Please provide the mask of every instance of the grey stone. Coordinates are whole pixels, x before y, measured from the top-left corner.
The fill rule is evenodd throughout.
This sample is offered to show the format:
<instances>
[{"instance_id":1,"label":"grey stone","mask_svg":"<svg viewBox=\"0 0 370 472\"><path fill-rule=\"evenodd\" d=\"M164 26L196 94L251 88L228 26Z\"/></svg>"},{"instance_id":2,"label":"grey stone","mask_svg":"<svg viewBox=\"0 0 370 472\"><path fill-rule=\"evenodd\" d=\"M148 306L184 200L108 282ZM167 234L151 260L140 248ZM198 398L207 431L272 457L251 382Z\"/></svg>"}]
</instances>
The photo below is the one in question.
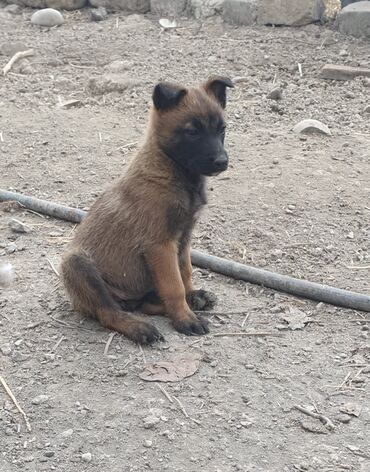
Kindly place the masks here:
<instances>
[{"instance_id":1,"label":"grey stone","mask_svg":"<svg viewBox=\"0 0 370 472\"><path fill-rule=\"evenodd\" d=\"M46 403L49 399L50 398L46 395L39 395L35 397L31 400L32 405L39 405L43 403Z\"/></svg>"},{"instance_id":2,"label":"grey stone","mask_svg":"<svg viewBox=\"0 0 370 472\"><path fill-rule=\"evenodd\" d=\"M54 9L50 8L46 8L35 12L31 18L31 24L46 27L50 27L62 25L64 23L64 19L61 13Z\"/></svg>"},{"instance_id":3,"label":"grey stone","mask_svg":"<svg viewBox=\"0 0 370 472\"><path fill-rule=\"evenodd\" d=\"M145 429L149 429L153 428L160 422L160 418L156 417L158 416L151 415L143 419L143 425Z\"/></svg>"},{"instance_id":4,"label":"grey stone","mask_svg":"<svg viewBox=\"0 0 370 472\"><path fill-rule=\"evenodd\" d=\"M370 2L366 0L351 4L342 9L338 16L338 25L340 33L351 35L355 37L370 37Z\"/></svg>"},{"instance_id":5,"label":"grey stone","mask_svg":"<svg viewBox=\"0 0 370 472\"><path fill-rule=\"evenodd\" d=\"M271 90L269 94L267 96L268 99L277 100L281 100L282 98L282 92L281 88L276 88L272 90Z\"/></svg>"},{"instance_id":6,"label":"grey stone","mask_svg":"<svg viewBox=\"0 0 370 472\"><path fill-rule=\"evenodd\" d=\"M370 105L368 105L364 108L364 112L366 113L370 113Z\"/></svg>"},{"instance_id":7,"label":"grey stone","mask_svg":"<svg viewBox=\"0 0 370 472\"><path fill-rule=\"evenodd\" d=\"M341 7L343 8L350 4L355 3L363 0L341 0Z\"/></svg>"},{"instance_id":8,"label":"grey stone","mask_svg":"<svg viewBox=\"0 0 370 472\"><path fill-rule=\"evenodd\" d=\"M23 6L40 9L52 8L58 10L74 10L82 8L87 4L87 0L12 0L12 3Z\"/></svg>"},{"instance_id":9,"label":"grey stone","mask_svg":"<svg viewBox=\"0 0 370 472\"><path fill-rule=\"evenodd\" d=\"M260 0L258 8L257 24L264 24L296 26L304 25L321 20L325 7L323 0Z\"/></svg>"},{"instance_id":10,"label":"grey stone","mask_svg":"<svg viewBox=\"0 0 370 472\"><path fill-rule=\"evenodd\" d=\"M82 460L85 462L91 462L92 460L92 454L88 452L89 453L85 453L81 455Z\"/></svg>"},{"instance_id":11,"label":"grey stone","mask_svg":"<svg viewBox=\"0 0 370 472\"><path fill-rule=\"evenodd\" d=\"M107 11L124 11L138 13L147 13L150 9L150 0L90 0L90 5L97 8L100 7L105 7Z\"/></svg>"},{"instance_id":12,"label":"grey stone","mask_svg":"<svg viewBox=\"0 0 370 472\"><path fill-rule=\"evenodd\" d=\"M255 23L257 19L258 5L258 0L225 0L223 8L223 18L225 22L238 25L251 25Z\"/></svg>"},{"instance_id":13,"label":"grey stone","mask_svg":"<svg viewBox=\"0 0 370 472\"><path fill-rule=\"evenodd\" d=\"M150 0L150 8L151 12L159 16L174 17L185 14L187 5L187 0Z\"/></svg>"},{"instance_id":14,"label":"grey stone","mask_svg":"<svg viewBox=\"0 0 370 472\"><path fill-rule=\"evenodd\" d=\"M15 4L12 4L8 5L2 10L13 15L16 15L21 13L21 8L19 5Z\"/></svg>"},{"instance_id":15,"label":"grey stone","mask_svg":"<svg viewBox=\"0 0 370 472\"><path fill-rule=\"evenodd\" d=\"M107 19L108 15L106 8L101 6L102 7L95 8L90 10L91 15L91 19L94 21L102 21L106 19Z\"/></svg>"},{"instance_id":16,"label":"grey stone","mask_svg":"<svg viewBox=\"0 0 370 472\"><path fill-rule=\"evenodd\" d=\"M30 228L20 221L16 219L11 219L8 224L10 229L14 232L17 233L28 233Z\"/></svg>"},{"instance_id":17,"label":"grey stone","mask_svg":"<svg viewBox=\"0 0 370 472\"><path fill-rule=\"evenodd\" d=\"M3 55L8 56L12 56L18 52L20 51L24 51L31 48L28 48L24 43L20 42L5 42L7 43L2 43L0 46L0 51Z\"/></svg>"},{"instance_id":18,"label":"grey stone","mask_svg":"<svg viewBox=\"0 0 370 472\"><path fill-rule=\"evenodd\" d=\"M11 254L17 251L18 249L17 245L15 244L17 243L10 243L10 244L6 246L5 250L7 254Z\"/></svg>"},{"instance_id":19,"label":"grey stone","mask_svg":"<svg viewBox=\"0 0 370 472\"><path fill-rule=\"evenodd\" d=\"M311 133L309 134L317 133L322 134L331 135L331 133L328 127L324 124L317 120L309 119L305 119L300 122L296 125L294 126L293 131L293 132L297 134L304 133Z\"/></svg>"},{"instance_id":20,"label":"grey stone","mask_svg":"<svg viewBox=\"0 0 370 472\"><path fill-rule=\"evenodd\" d=\"M190 0L188 3L188 11L189 15L197 19L202 18L206 18L214 16L222 12L223 8L224 0Z\"/></svg>"},{"instance_id":21,"label":"grey stone","mask_svg":"<svg viewBox=\"0 0 370 472\"><path fill-rule=\"evenodd\" d=\"M5 343L5 344L0 345L0 349L1 353L5 356L9 356L10 355L12 350L10 345L9 343Z\"/></svg>"}]
</instances>

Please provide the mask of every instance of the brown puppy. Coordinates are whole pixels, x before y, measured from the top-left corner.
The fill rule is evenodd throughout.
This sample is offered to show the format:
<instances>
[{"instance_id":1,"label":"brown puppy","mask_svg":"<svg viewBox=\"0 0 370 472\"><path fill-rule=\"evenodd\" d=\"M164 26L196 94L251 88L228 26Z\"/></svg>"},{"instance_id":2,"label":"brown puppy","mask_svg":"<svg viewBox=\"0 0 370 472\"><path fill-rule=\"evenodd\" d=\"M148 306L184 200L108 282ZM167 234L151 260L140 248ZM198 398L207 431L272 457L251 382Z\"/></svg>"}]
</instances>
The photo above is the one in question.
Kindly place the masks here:
<instances>
[{"instance_id":1,"label":"brown puppy","mask_svg":"<svg viewBox=\"0 0 370 472\"><path fill-rule=\"evenodd\" d=\"M103 326L119 332L139 343L151 343L163 338L155 327L130 315L132 311L150 314L165 314L170 317L176 330L189 335L208 333L207 322L193 313L192 309L205 309L214 305L213 295L201 290L193 291L190 252L191 233L199 211L206 202L205 177L217 174L227 169L228 158L224 148L225 123L223 113L226 103L226 87L234 86L228 78L213 77L197 88L188 88L166 83L157 84L153 93L153 107L145 142L121 179L102 194L91 208L78 230L70 250L62 262L63 280L75 310L97 318Z\"/></svg>"}]
</instances>

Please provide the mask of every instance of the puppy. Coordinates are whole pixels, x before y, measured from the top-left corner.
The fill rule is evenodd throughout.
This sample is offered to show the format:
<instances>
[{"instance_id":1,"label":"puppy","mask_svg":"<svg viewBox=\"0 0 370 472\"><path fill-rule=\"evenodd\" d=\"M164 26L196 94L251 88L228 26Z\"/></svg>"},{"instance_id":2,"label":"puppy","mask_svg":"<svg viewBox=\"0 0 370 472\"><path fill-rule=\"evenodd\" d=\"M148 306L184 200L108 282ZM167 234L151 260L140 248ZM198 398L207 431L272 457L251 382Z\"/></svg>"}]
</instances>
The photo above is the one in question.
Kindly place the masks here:
<instances>
[{"instance_id":1,"label":"puppy","mask_svg":"<svg viewBox=\"0 0 370 472\"><path fill-rule=\"evenodd\" d=\"M98 319L103 326L121 333L137 343L152 343L163 338L154 326L129 314L134 311L150 315L167 315L171 320L176 330L187 335L201 335L208 332L207 322L191 310L210 309L216 300L212 294L193 288L190 249L191 234L200 210L206 203L205 180L207 176L217 175L228 168L228 157L224 148L225 128L224 110L226 105L226 88L234 86L229 79L216 76L197 87L190 88L168 83L160 83L155 86L152 97L153 105L145 141L131 162L124 176L102 194L93 205L79 228L68 252L62 262L63 281L75 310Z\"/></svg>"}]
</instances>

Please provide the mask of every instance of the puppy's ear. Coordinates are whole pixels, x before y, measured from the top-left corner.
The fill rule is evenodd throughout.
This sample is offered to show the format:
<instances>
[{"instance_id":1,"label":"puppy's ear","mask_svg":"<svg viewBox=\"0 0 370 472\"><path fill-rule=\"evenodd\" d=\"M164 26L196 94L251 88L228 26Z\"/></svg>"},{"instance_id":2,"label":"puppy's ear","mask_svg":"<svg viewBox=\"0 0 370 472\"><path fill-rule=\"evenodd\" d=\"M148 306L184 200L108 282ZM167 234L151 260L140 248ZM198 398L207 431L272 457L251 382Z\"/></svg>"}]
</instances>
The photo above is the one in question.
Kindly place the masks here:
<instances>
[{"instance_id":1,"label":"puppy's ear","mask_svg":"<svg viewBox=\"0 0 370 472\"><path fill-rule=\"evenodd\" d=\"M163 82L156 85L154 89L152 97L153 103L156 109L160 111L168 110L176 106L180 101L185 94L186 96L187 90L180 86L173 84Z\"/></svg>"},{"instance_id":2,"label":"puppy's ear","mask_svg":"<svg viewBox=\"0 0 370 472\"><path fill-rule=\"evenodd\" d=\"M230 79L226 77L216 76L211 76L204 85L204 87L207 93L215 98L224 109L226 106L226 88L228 87L233 89L234 85Z\"/></svg>"}]
</instances>

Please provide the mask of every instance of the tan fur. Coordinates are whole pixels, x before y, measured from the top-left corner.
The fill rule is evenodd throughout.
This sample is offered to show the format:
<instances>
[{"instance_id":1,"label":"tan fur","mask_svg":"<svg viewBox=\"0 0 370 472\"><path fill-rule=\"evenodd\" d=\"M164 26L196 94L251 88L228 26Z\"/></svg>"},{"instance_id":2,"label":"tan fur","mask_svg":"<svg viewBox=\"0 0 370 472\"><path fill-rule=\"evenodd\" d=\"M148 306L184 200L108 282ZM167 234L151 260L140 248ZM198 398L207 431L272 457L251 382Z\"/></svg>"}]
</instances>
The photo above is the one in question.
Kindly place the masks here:
<instances>
[{"instance_id":1,"label":"tan fur","mask_svg":"<svg viewBox=\"0 0 370 472\"><path fill-rule=\"evenodd\" d=\"M123 333L139 342L151 342L151 325L140 321L128 314L129 308L150 314L166 313L175 323L190 322L198 323L198 319L189 307L185 297L192 291L190 251L190 234L195 221L195 216L189 206L189 199L179 183L174 163L164 155L160 149L161 142L169 138L178 124L184 124L195 112L205 119L211 110L221 114L223 110L204 85L187 91L179 106L165 113L152 109L148 131L143 145L131 162L124 176L102 194L93 205L78 229L74 240L62 263L62 270L64 282L74 308L99 319L103 325ZM171 235L168 230L168 208L175 208L182 212L187 223L185 227ZM145 301L144 297L151 292L158 294L160 301L154 303ZM180 255L179 245L185 231L189 235ZM122 309L118 303L123 300L127 302L127 309Z\"/></svg>"}]
</instances>

